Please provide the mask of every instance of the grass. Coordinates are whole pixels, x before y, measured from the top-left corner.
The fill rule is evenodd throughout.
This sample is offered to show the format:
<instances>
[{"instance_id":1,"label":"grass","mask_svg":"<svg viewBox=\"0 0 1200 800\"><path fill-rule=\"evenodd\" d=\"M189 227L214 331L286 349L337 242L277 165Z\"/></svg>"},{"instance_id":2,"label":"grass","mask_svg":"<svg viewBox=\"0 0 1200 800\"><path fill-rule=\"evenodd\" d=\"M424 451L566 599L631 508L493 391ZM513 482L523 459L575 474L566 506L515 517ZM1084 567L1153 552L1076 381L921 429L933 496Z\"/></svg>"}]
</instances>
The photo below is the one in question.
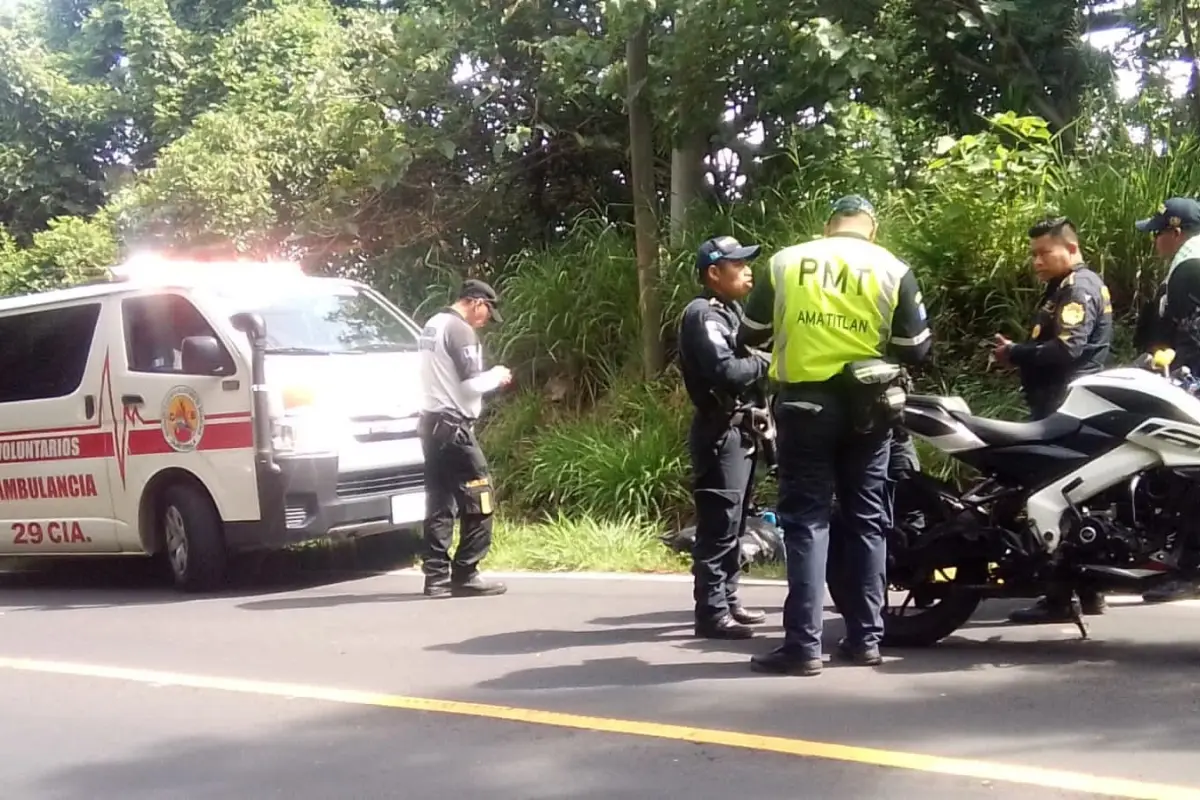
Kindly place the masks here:
<instances>
[{"instance_id":1,"label":"grass","mask_svg":"<svg viewBox=\"0 0 1200 800\"><path fill-rule=\"evenodd\" d=\"M524 570L546 572L595 571L599 572L674 573L687 572L690 568L688 556L671 551L659 539L662 528L634 517L605 520L588 517L569 518L560 514L537 522L522 522L499 518L495 527L493 547L484 567L493 570Z\"/></svg>"},{"instance_id":2,"label":"grass","mask_svg":"<svg viewBox=\"0 0 1200 800\"><path fill-rule=\"evenodd\" d=\"M496 520L492 550L483 567L489 570L548 572L614 572L644 574L690 574L691 563L689 554L675 552L661 542L662 526L630 516L614 520L599 519L592 517L568 518L560 514L535 522L524 522L501 517ZM784 564L780 563L755 564L744 572L745 577L779 579L785 578Z\"/></svg>"}]
</instances>

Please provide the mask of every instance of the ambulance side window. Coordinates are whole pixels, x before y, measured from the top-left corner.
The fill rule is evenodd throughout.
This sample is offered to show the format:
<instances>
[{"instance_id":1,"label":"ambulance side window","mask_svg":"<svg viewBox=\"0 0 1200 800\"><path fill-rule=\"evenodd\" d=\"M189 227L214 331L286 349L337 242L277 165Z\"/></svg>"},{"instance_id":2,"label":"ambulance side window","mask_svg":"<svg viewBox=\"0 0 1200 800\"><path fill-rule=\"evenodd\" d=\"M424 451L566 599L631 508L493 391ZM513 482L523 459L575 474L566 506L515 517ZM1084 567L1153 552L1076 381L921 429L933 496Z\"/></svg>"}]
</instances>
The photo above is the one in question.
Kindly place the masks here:
<instances>
[{"instance_id":1,"label":"ambulance side window","mask_svg":"<svg viewBox=\"0 0 1200 800\"><path fill-rule=\"evenodd\" d=\"M86 369L101 307L97 302L89 304L39 310L0 317L0 403L6 403L66 397L79 390Z\"/></svg>"},{"instance_id":2,"label":"ambulance side window","mask_svg":"<svg viewBox=\"0 0 1200 800\"><path fill-rule=\"evenodd\" d=\"M127 358L130 371L163 374L182 374L182 350L184 338L192 337L211 337L220 341L212 327L190 301L180 295L163 294L125 299L122 304ZM235 369L233 360L226 349L221 345L222 356L227 364L227 374L232 374Z\"/></svg>"}]
</instances>

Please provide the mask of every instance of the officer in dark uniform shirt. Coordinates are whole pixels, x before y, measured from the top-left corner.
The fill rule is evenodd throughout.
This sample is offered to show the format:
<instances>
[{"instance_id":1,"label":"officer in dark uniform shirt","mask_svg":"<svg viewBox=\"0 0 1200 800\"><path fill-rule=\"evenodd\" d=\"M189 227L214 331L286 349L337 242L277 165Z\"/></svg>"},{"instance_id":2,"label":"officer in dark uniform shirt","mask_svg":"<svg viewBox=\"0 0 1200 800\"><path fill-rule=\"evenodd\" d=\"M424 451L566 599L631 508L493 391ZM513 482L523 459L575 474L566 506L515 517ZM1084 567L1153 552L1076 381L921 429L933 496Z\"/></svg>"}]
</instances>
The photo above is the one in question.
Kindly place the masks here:
<instances>
[{"instance_id":1,"label":"officer in dark uniform shirt","mask_svg":"<svg viewBox=\"0 0 1200 800\"><path fill-rule=\"evenodd\" d=\"M1034 270L1046 285L1028 341L1015 344L998 334L995 356L999 363L1016 367L1020 372L1022 388L1030 408L1030 419L1042 419L1053 413L1066 398L1069 383L1078 377L1104 369L1110 353L1113 331L1110 293L1101 277L1084 263L1075 226L1068 218L1060 217L1039 222L1029 230ZM1018 623L1061 622L1070 620L1069 595L1041 598L1033 607L1013 612L1009 620ZM1085 590L1080 597L1085 614L1102 614L1105 608L1104 595Z\"/></svg>"},{"instance_id":2,"label":"officer in dark uniform shirt","mask_svg":"<svg viewBox=\"0 0 1200 800\"><path fill-rule=\"evenodd\" d=\"M997 334L996 358L1000 363L1015 366L1020 372L1022 388L1030 408L1032 419L1042 419L1055 411L1065 399L1069 383L1079 376L1097 372L1104 368L1110 353L1113 332L1111 297L1103 279L1084 263L1076 230L1070 220L1062 217L1039 222L1029 230L1034 269L1046 286L1037 311L1029 340L1016 345Z\"/></svg>"},{"instance_id":3,"label":"officer in dark uniform shirt","mask_svg":"<svg viewBox=\"0 0 1200 800\"><path fill-rule=\"evenodd\" d=\"M743 314L738 301L748 294L754 277L747 262L759 254L759 246L743 246L731 236L707 240L698 250L697 271L705 290L684 309L679 334L679 359L685 386L695 409L689 435L696 522L693 563L696 636L711 638L749 638L753 633L748 626L765 621L765 613L742 608L736 596L740 567L740 538L744 529L754 478L756 448L746 408L750 391L767 374L768 357L737 346L736 341Z\"/></svg>"},{"instance_id":4,"label":"officer in dark uniform shirt","mask_svg":"<svg viewBox=\"0 0 1200 800\"><path fill-rule=\"evenodd\" d=\"M1134 223L1138 231L1152 235L1156 254L1167 264L1167 272L1154 297L1142 310L1138 318L1134 346L1144 353L1163 348L1173 348L1176 354L1171 368L1188 367L1193 374L1200 375L1200 203L1191 198L1173 197L1166 200L1153 215ZM1143 600L1156 603L1197 597L1200 593L1200 586L1186 581L1173 581L1143 593ZM1188 552L1189 559L1200 557L1196 552Z\"/></svg>"},{"instance_id":5,"label":"officer in dark uniform shirt","mask_svg":"<svg viewBox=\"0 0 1200 800\"><path fill-rule=\"evenodd\" d=\"M1175 197L1167 200L1156 214L1135 224L1138 230L1153 235L1155 253L1167 263L1168 270L1155 295L1138 317L1135 347L1147 353L1160 348L1173 348L1177 354L1171 367L1188 366L1194 374L1200 374L1200 234L1200 203L1190 198Z\"/></svg>"}]
</instances>

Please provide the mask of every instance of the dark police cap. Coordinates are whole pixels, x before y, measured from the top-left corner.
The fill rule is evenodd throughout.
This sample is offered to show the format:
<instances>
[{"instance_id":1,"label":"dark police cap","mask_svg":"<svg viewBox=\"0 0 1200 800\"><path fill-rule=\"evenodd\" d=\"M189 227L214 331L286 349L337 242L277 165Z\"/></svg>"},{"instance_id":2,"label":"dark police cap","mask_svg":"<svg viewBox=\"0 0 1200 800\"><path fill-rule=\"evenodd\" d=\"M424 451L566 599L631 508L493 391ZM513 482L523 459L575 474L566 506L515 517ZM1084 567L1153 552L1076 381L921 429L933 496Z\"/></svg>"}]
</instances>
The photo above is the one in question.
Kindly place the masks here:
<instances>
[{"instance_id":1,"label":"dark police cap","mask_svg":"<svg viewBox=\"0 0 1200 800\"><path fill-rule=\"evenodd\" d=\"M459 294L460 299L475 299L482 300L489 306L491 319L498 323L504 321L498 309L498 296L495 290L484 281L476 279L470 279L464 282Z\"/></svg>"},{"instance_id":2,"label":"dark police cap","mask_svg":"<svg viewBox=\"0 0 1200 800\"><path fill-rule=\"evenodd\" d=\"M1143 233L1157 233L1170 229L1193 230L1200 229L1200 203L1190 198L1180 197L1173 197L1164 202L1155 214L1147 218L1136 222L1135 227Z\"/></svg>"},{"instance_id":3,"label":"dark police cap","mask_svg":"<svg viewBox=\"0 0 1200 800\"><path fill-rule=\"evenodd\" d=\"M762 249L760 245L743 246L737 239L729 236L713 237L704 242L698 250L696 266L697 270L702 273L709 267L723 260L750 260L756 257Z\"/></svg>"},{"instance_id":4,"label":"dark police cap","mask_svg":"<svg viewBox=\"0 0 1200 800\"><path fill-rule=\"evenodd\" d=\"M837 199L832 205L830 216L843 215L864 214L868 215L873 219L877 218L874 206L865 198L860 195L847 195Z\"/></svg>"}]
</instances>

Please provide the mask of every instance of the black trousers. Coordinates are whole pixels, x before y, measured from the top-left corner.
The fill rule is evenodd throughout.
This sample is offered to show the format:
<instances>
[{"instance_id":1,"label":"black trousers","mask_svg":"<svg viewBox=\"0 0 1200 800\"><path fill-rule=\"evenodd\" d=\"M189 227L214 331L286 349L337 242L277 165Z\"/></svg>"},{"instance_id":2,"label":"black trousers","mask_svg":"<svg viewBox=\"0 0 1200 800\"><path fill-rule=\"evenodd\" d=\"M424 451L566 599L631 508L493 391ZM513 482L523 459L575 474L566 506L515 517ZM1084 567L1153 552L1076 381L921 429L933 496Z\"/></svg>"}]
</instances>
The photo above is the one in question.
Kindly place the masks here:
<instances>
[{"instance_id":1,"label":"black trousers","mask_svg":"<svg viewBox=\"0 0 1200 800\"><path fill-rule=\"evenodd\" d=\"M695 617L700 621L712 621L728 613L731 604L735 602L741 567L740 537L744 531L754 482L756 456L753 437L746 431L697 414L693 419L689 437L689 450L692 463L693 495L697 519L695 539L692 552L694 584Z\"/></svg>"},{"instance_id":2,"label":"black trousers","mask_svg":"<svg viewBox=\"0 0 1200 800\"><path fill-rule=\"evenodd\" d=\"M477 573L479 564L489 551L492 537L494 494L487 462L475 436L472 423L440 414L422 413L418 428L425 464L426 515L424 526L423 570L427 583L458 582L469 580ZM456 516L461 519L459 544L452 558L449 552L452 541Z\"/></svg>"},{"instance_id":3,"label":"black trousers","mask_svg":"<svg viewBox=\"0 0 1200 800\"><path fill-rule=\"evenodd\" d=\"M816 387L795 394L795 402L776 401L779 495L777 512L785 543L788 591L784 606L784 649L805 659L818 659L822 654L823 613L829 551L834 548L834 571L843 590L841 611L849 644L856 648L878 647L882 639L886 578L886 534L892 523L891 492L888 479L892 432L886 428L866 435L853 430L845 396L837 391ZM831 520L835 492L838 498L839 518Z\"/></svg>"}]
</instances>

